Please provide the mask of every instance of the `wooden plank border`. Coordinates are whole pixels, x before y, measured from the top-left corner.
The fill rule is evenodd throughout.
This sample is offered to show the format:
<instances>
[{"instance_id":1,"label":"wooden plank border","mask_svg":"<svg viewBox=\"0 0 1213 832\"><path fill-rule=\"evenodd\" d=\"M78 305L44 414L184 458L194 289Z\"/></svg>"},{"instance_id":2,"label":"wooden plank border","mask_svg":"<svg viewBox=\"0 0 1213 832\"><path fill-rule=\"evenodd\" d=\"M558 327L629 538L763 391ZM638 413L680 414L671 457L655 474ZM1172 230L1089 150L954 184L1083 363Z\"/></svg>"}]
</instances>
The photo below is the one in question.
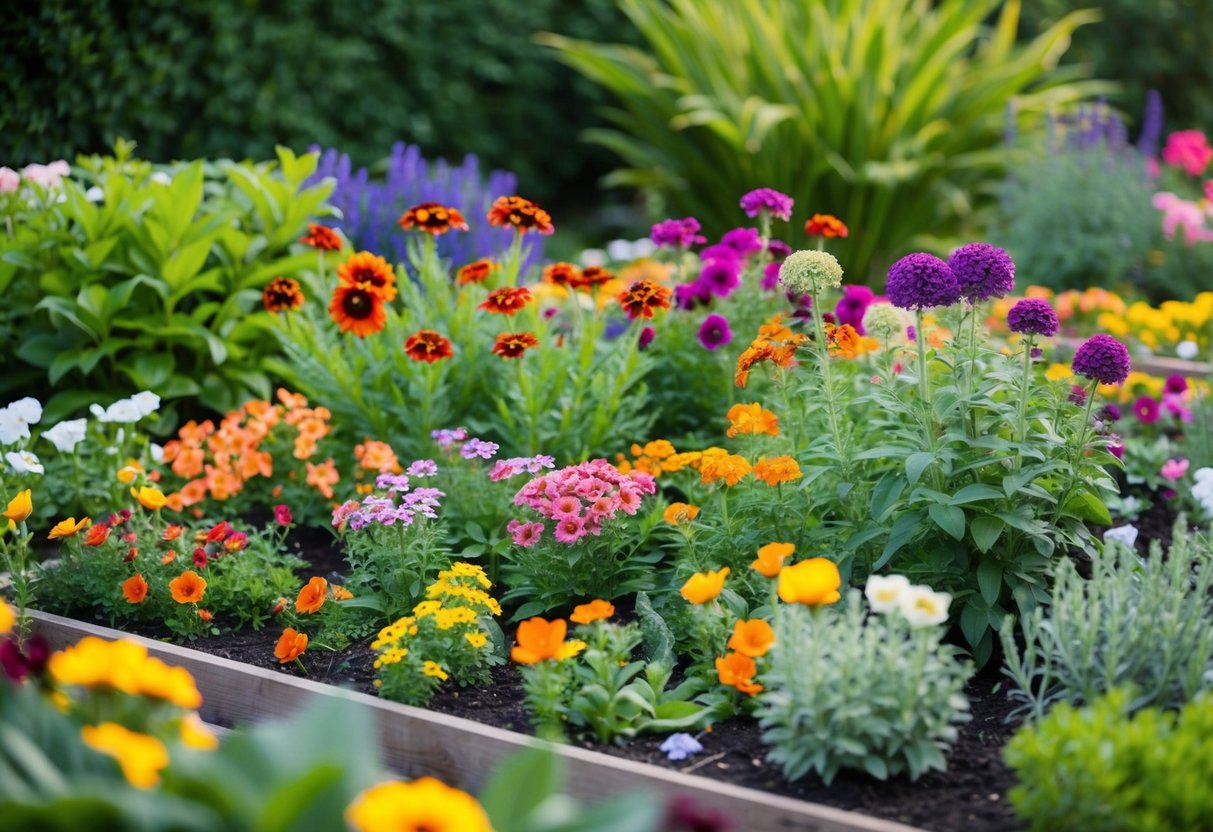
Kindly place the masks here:
<instances>
[{"instance_id":1,"label":"wooden plank border","mask_svg":"<svg viewBox=\"0 0 1213 832\"><path fill-rule=\"evenodd\" d=\"M529 736L283 674L189 649L38 611L29 611L35 627L56 650L89 634L107 639L129 638L144 644L152 655L191 671L203 697L202 718L225 728L289 714L316 696L338 696L374 710L386 763L406 777L431 776L474 792L484 781L495 763L509 754L537 744L548 745L560 759L567 778L568 793L586 801L630 790L652 791L668 797L686 794L702 806L718 809L741 821L746 832L797 830L805 832L922 832L903 824L698 777L571 746L545 744Z\"/></svg>"}]
</instances>

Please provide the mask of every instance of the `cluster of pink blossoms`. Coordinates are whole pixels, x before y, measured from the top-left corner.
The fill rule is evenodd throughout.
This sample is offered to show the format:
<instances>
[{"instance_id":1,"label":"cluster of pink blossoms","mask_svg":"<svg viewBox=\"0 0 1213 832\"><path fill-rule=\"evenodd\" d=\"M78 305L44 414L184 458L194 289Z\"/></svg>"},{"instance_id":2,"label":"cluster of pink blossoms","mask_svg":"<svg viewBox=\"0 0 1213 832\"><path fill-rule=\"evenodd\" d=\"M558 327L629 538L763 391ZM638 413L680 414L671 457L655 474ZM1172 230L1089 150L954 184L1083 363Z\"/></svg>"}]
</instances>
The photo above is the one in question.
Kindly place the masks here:
<instances>
[{"instance_id":1,"label":"cluster of pink blossoms","mask_svg":"<svg viewBox=\"0 0 1213 832\"><path fill-rule=\"evenodd\" d=\"M638 471L622 474L606 460L598 459L557 470L532 480L520 489L514 499L515 505L528 507L554 523L553 536L558 543L573 544L586 535L600 535L603 522L613 519L620 511L628 515L635 515L640 508L643 496L655 494L655 480L650 475ZM515 519L507 527L517 545L529 548L537 543L546 527L543 522L525 522Z\"/></svg>"}]
</instances>

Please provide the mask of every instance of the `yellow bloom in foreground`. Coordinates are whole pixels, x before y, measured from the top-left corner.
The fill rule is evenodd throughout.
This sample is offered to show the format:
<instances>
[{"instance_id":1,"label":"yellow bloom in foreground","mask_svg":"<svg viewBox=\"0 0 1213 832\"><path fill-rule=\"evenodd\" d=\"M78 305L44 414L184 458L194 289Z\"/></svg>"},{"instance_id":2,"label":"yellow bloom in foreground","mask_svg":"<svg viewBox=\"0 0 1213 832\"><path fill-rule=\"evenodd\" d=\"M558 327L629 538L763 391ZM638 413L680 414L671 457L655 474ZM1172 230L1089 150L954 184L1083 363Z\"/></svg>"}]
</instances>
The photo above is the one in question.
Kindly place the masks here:
<instances>
[{"instance_id":1,"label":"yellow bloom in foreground","mask_svg":"<svg viewBox=\"0 0 1213 832\"><path fill-rule=\"evenodd\" d=\"M446 681L449 677L446 671L437 663L430 660L423 662L422 673L427 676L439 679L441 681Z\"/></svg>"},{"instance_id":2,"label":"yellow bloom in foreground","mask_svg":"<svg viewBox=\"0 0 1213 832\"><path fill-rule=\"evenodd\" d=\"M16 622L16 613L4 600L0 599L0 634L6 634L12 631Z\"/></svg>"},{"instance_id":3,"label":"yellow bloom in foreground","mask_svg":"<svg viewBox=\"0 0 1213 832\"><path fill-rule=\"evenodd\" d=\"M147 789L159 783L159 772L169 764L168 750L160 740L152 736L131 731L119 724L107 722L96 726L85 726L80 730L83 741L92 748L117 760L127 781L136 788Z\"/></svg>"},{"instance_id":4,"label":"yellow bloom in foreground","mask_svg":"<svg viewBox=\"0 0 1213 832\"><path fill-rule=\"evenodd\" d=\"M839 588L841 583L840 575L836 564L826 558L814 557L783 568L778 577L778 596L786 603L799 603L812 606L833 604L840 600Z\"/></svg>"},{"instance_id":5,"label":"yellow bloom in foreground","mask_svg":"<svg viewBox=\"0 0 1213 832\"><path fill-rule=\"evenodd\" d=\"M493 832L487 814L475 799L466 793L449 787L434 778L424 777L410 783L396 782L384 783L364 791L346 810L345 818L350 827L358 832Z\"/></svg>"},{"instance_id":6,"label":"yellow bloom in foreground","mask_svg":"<svg viewBox=\"0 0 1213 832\"><path fill-rule=\"evenodd\" d=\"M65 539L73 536L83 529L87 528L92 522L90 518L84 517L78 521L73 517L69 517L55 525L47 537L51 540L60 539Z\"/></svg>"},{"instance_id":7,"label":"yellow bloom in foreground","mask_svg":"<svg viewBox=\"0 0 1213 832\"><path fill-rule=\"evenodd\" d=\"M27 519L32 512L32 493L30 488L20 492L10 500L5 511L3 512L3 516L7 518L13 523L20 523Z\"/></svg>"},{"instance_id":8,"label":"yellow bloom in foreground","mask_svg":"<svg viewBox=\"0 0 1213 832\"><path fill-rule=\"evenodd\" d=\"M77 685L90 688L109 688L132 696L145 696L166 701L183 708L193 710L201 705L201 696L190 673L183 668L171 667L160 660L150 656L143 645L127 640L109 642L96 637L89 636L51 656L49 663L50 675L61 685Z\"/></svg>"},{"instance_id":9,"label":"yellow bloom in foreground","mask_svg":"<svg viewBox=\"0 0 1213 832\"><path fill-rule=\"evenodd\" d=\"M689 602L693 604L703 604L716 598L723 589L725 579L731 570L727 566L720 570L693 574L684 584L680 590L680 594Z\"/></svg>"},{"instance_id":10,"label":"yellow bloom in foreground","mask_svg":"<svg viewBox=\"0 0 1213 832\"><path fill-rule=\"evenodd\" d=\"M182 719L180 727L180 736L182 743L188 747L200 750L213 750L219 747L219 740L202 721L196 714L190 714Z\"/></svg>"},{"instance_id":11,"label":"yellow bloom in foreground","mask_svg":"<svg viewBox=\"0 0 1213 832\"><path fill-rule=\"evenodd\" d=\"M151 486L143 486L138 489L132 488L131 495L145 508L149 510L157 510L163 508L167 503L167 497L158 489Z\"/></svg>"}]
</instances>

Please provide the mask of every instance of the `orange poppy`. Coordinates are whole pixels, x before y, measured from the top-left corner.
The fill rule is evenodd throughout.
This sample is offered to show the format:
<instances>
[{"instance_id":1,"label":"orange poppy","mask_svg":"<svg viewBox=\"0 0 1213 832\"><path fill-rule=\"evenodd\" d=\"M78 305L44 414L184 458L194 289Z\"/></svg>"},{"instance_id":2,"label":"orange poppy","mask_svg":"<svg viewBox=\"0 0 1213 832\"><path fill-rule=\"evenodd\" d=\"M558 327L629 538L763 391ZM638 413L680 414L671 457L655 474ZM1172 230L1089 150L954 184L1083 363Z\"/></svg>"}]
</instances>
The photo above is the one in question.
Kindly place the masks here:
<instances>
[{"instance_id":1,"label":"orange poppy","mask_svg":"<svg viewBox=\"0 0 1213 832\"><path fill-rule=\"evenodd\" d=\"M412 360L420 362L433 363L453 356L452 342L446 337L434 330L422 329L410 336L405 342L404 351Z\"/></svg>"},{"instance_id":2,"label":"orange poppy","mask_svg":"<svg viewBox=\"0 0 1213 832\"><path fill-rule=\"evenodd\" d=\"M720 570L693 574L680 589L680 594L689 602L697 605L706 603L716 598L723 589L726 577L730 572L730 567L725 567Z\"/></svg>"},{"instance_id":3,"label":"orange poppy","mask_svg":"<svg viewBox=\"0 0 1213 832\"><path fill-rule=\"evenodd\" d=\"M197 603L203 599L207 585L207 581L192 570L187 570L170 582L169 586L171 595L174 601L180 604Z\"/></svg>"},{"instance_id":4,"label":"orange poppy","mask_svg":"<svg viewBox=\"0 0 1213 832\"><path fill-rule=\"evenodd\" d=\"M534 231L547 235L555 231L549 214L535 203L519 196L501 196L495 200L488 214L488 223L493 226L511 228L519 235Z\"/></svg>"},{"instance_id":5,"label":"orange poppy","mask_svg":"<svg viewBox=\"0 0 1213 832\"><path fill-rule=\"evenodd\" d=\"M556 619L550 622L540 617L534 617L519 624L516 633L517 644L511 649L511 659L517 663L531 665L547 659L562 660L576 655L587 646L583 642L574 640L566 642L567 623L562 619Z\"/></svg>"},{"instance_id":6,"label":"orange poppy","mask_svg":"<svg viewBox=\"0 0 1213 832\"><path fill-rule=\"evenodd\" d=\"M306 633L297 632L294 628L286 628L277 642L274 653L280 663L287 663L295 660L305 652L309 639Z\"/></svg>"},{"instance_id":7,"label":"orange poppy","mask_svg":"<svg viewBox=\"0 0 1213 832\"><path fill-rule=\"evenodd\" d=\"M390 302L395 298L397 293L395 272L390 264L384 258L369 251L364 251L354 254L336 269L340 285L364 289L385 302Z\"/></svg>"},{"instance_id":8,"label":"orange poppy","mask_svg":"<svg viewBox=\"0 0 1213 832\"><path fill-rule=\"evenodd\" d=\"M613 616L615 612L615 608L613 604L605 600L596 599L588 603L576 606L570 620L577 624L589 624L599 620L607 619Z\"/></svg>"},{"instance_id":9,"label":"orange poppy","mask_svg":"<svg viewBox=\"0 0 1213 832\"><path fill-rule=\"evenodd\" d=\"M733 631L727 645L731 649L745 656L753 658L761 657L767 653L775 640L775 635L771 626L765 621L760 618L750 620L739 620L735 623Z\"/></svg>"},{"instance_id":10,"label":"orange poppy","mask_svg":"<svg viewBox=\"0 0 1213 832\"><path fill-rule=\"evenodd\" d=\"M715 660L719 681L723 684L733 686L743 693L752 695L764 690L761 685L754 683L753 678L757 671L754 659L739 653L732 652L723 657L719 657Z\"/></svg>"},{"instance_id":11,"label":"orange poppy","mask_svg":"<svg viewBox=\"0 0 1213 832\"><path fill-rule=\"evenodd\" d=\"M753 569L765 577L770 578L776 577L783 567L783 561L794 553L795 545L791 543L773 542L758 548L757 559L749 564Z\"/></svg>"},{"instance_id":12,"label":"orange poppy","mask_svg":"<svg viewBox=\"0 0 1213 832\"><path fill-rule=\"evenodd\" d=\"M492 291L478 307L494 314L500 314L511 316L526 306L532 299L532 295L529 290L523 287L504 287Z\"/></svg>"},{"instance_id":13,"label":"orange poppy","mask_svg":"<svg viewBox=\"0 0 1213 832\"><path fill-rule=\"evenodd\" d=\"M110 535L111 527L105 523L98 523L90 528L84 540L85 545L93 547L99 546L105 543Z\"/></svg>"},{"instance_id":14,"label":"orange poppy","mask_svg":"<svg viewBox=\"0 0 1213 832\"><path fill-rule=\"evenodd\" d=\"M294 310L303 307L304 299L301 287L298 281L292 278L278 276L269 282L263 292L263 303L266 310L271 313L276 313Z\"/></svg>"},{"instance_id":15,"label":"orange poppy","mask_svg":"<svg viewBox=\"0 0 1213 832\"><path fill-rule=\"evenodd\" d=\"M666 523L676 526L688 524L696 518L699 514L701 510L697 506L681 502L676 502L670 504L663 513L663 519Z\"/></svg>"},{"instance_id":16,"label":"orange poppy","mask_svg":"<svg viewBox=\"0 0 1213 832\"><path fill-rule=\"evenodd\" d=\"M526 350L538 345L539 341L534 335L528 332L520 333L503 333L498 335L492 349L493 353L505 359L519 358Z\"/></svg>"},{"instance_id":17,"label":"orange poppy","mask_svg":"<svg viewBox=\"0 0 1213 832\"><path fill-rule=\"evenodd\" d=\"M74 517L69 517L55 525L47 537L51 540L64 539L74 536L80 531L88 527L92 522L90 518L84 517L77 522Z\"/></svg>"},{"instance_id":18,"label":"orange poppy","mask_svg":"<svg viewBox=\"0 0 1213 832\"><path fill-rule=\"evenodd\" d=\"M497 268L496 263L490 258L482 258L463 266L458 270L457 281L459 285L476 284L483 283Z\"/></svg>"},{"instance_id":19,"label":"orange poppy","mask_svg":"<svg viewBox=\"0 0 1213 832\"><path fill-rule=\"evenodd\" d=\"M402 229L406 231L415 228L428 234L435 235L443 234L453 229L468 231L468 226L459 209L432 202L426 202L410 208L399 218L398 222Z\"/></svg>"},{"instance_id":20,"label":"orange poppy","mask_svg":"<svg viewBox=\"0 0 1213 832\"><path fill-rule=\"evenodd\" d=\"M122 582L122 592L126 601L131 604L137 604L141 603L146 599L149 587L147 582L141 574L136 574Z\"/></svg>"},{"instance_id":21,"label":"orange poppy","mask_svg":"<svg viewBox=\"0 0 1213 832\"><path fill-rule=\"evenodd\" d=\"M632 283L629 288L618 296L619 303L630 318L634 320L638 318L647 319L653 318L657 309L666 309L670 307L673 294L672 290L649 280L640 280Z\"/></svg>"},{"instance_id":22,"label":"orange poppy","mask_svg":"<svg viewBox=\"0 0 1213 832\"><path fill-rule=\"evenodd\" d=\"M352 331L357 337L365 337L383 330L386 324L386 312L381 298L370 290L359 286L339 285L334 291L328 310L331 316L342 332Z\"/></svg>"},{"instance_id":23,"label":"orange poppy","mask_svg":"<svg viewBox=\"0 0 1213 832\"><path fill-rule=\"evenodd\" d=\"M829 214L814 214L805 224L805 233L810 236L820 236L828 238L846 238L849 232L847 226L838 218Z\"/></svg>"},{"instance_id":24,"label":"orange poppy","mask_svg":"<svg viewBox=\"0 0 1213 832\"><path fill-rule=\"evenodd\" d=\"M308 234L300 239L301 242L321 251L339 251L342 247L341 237L332 229L320 224L309 224Z\"/></svg>"},{"instance_id":25,"label":"orange poppy","mask_svg":"<svg viewBox=\"0 0 1213 832\"><path fill-rule=\"evenodd\" d=\"M300 590L295 603L295 608L297 612L310 614L319 611L325 602L327 595L328 582L324 577L315 576Z\"/></svg>"}]
</instances>

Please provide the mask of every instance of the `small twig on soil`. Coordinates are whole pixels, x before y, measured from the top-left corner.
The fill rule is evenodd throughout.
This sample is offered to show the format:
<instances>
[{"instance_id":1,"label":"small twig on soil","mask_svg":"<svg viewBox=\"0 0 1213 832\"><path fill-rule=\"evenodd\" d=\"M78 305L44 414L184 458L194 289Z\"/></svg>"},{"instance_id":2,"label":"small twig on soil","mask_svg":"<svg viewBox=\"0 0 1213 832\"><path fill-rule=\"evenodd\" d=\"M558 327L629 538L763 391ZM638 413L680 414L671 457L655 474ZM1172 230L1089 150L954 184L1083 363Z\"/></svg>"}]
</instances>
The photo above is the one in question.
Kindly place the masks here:
<instances>
[{"instance_id":1,"label":"small twig on soil","mask_svg":"<svg viewBox=\"0 0 1213 832\"><path fill-rule=\"evenodd\" d=\"M721 752L704 759L690 766L679 770L683 773L688 773L726 756L726 752Z\"/></svg>"}]
</instances>

